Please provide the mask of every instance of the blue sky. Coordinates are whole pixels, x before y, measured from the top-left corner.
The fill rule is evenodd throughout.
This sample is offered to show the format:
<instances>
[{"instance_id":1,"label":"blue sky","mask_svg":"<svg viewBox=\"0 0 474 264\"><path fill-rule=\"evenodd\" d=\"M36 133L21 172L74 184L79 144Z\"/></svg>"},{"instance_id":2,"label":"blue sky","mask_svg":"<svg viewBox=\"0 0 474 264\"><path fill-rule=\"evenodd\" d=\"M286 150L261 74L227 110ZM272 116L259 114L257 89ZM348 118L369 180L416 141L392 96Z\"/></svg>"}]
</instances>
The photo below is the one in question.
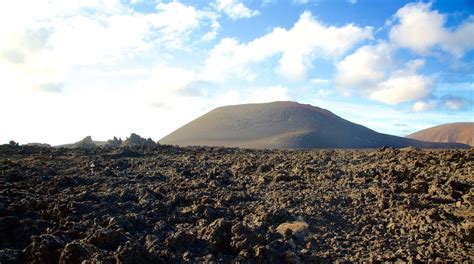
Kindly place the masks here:
<instances>
[{"instance_id":1,"label":"blue sky","mask_svg":"<svg viewBox=\"0 0 474 264\"><path fill-rule=\"evenodd\" d=\"M290 1L266 0L160 1L152 0L54 0L20 1L5 2L0 10L0 109L4 125L0 131L0 143L13 139L21 143L40 142L58 144L76 141L88 135L97 140L105 140L117 136L123 138L133 132L157 140L188 122L214 108L222 105L290 100L325 108L344 118L380 132L403 136L421 129L444 123L474 120L474 4L470 0L444 1L294 0Z\"/></svg>"}]
</instances>

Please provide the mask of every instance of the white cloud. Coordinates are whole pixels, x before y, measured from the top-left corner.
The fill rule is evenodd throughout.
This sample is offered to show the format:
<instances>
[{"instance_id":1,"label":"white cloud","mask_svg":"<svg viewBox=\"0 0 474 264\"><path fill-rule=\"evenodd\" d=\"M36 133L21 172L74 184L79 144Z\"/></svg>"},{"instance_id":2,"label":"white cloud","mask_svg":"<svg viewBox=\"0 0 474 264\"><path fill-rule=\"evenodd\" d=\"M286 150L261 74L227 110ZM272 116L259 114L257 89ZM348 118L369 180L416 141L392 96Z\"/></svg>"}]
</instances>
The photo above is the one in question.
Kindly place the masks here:
<instances>
[{"instance_id":1,"label":"white cloud","mask_svg":"<svg viewBox=\"0 0 474 264\"><path fill-rule=\"evenodd\" d=\"M349 95L351 94L351 90L356 89L360 92L365 93L372 90L375 83L382 81L386 78L386 72L392 63L392 55L393 49L387 43L383 42L376 45L366 45L359 48L353 53L347 56L342 60L336 64L337 73L335 81L338 89L342 90L344 94Z\"/></svg>"},{"instance_id":2,"label":"white cloud","mask_svg":"<svg viewBox=\"0 0 474 264\"><path fill-rule=\"evenodd\" d=\"M437 107L438 105L436 101L432 100L430 101L418 101L413 104L411 108L411 111L416 112L421 112L431 110Z\"/></svg>"},{"instance_id":3,"label":"white cloud","mask_svg":"<svg viewBox=\"0 0 474 264\"><path fill-rule=\"evenodd\" d=\"M260 13L256 10L252 10L246 6L239 0L217 0L216 2L216 6L218 10L223 12L232 19L234 20L246 18L250 18L258 15Z\"/></svg>"},{"instance_id":4,"label":"white cloud","mask_svg":"<svg viewBox=\"0 0 474 264\"><path fill-rule=\"evenodd\" d=\"M394 76L376 85L375 90L370 93L369 98L381 102L388 104L397 104L413 100L419 99L425 97L430 94L431 90L432 82L431 78L425 76L417 75L403 75L399 76Z\"/></svg>"},{"instance_id":5,"label":"white cloud","mask_svg":"<svg viewBox=\"0 0 474 264\"><path fill-rule=\"evenodd\" d=\"M337 70L335 80L337 89L345 95L357 94L387 104L397 104L410 101L423 99L432 93L434 81L432 77L417 73L420 68L424 66L424 60L416 59L410 61L405 65L401 67L394 57L399 48L408 48L422 55L429 55L436 46L458 57L462 57L464 53L474 47L474 39L470 36L474 35L474 19L471 17L456 28L450 29L445 27L446 17L438 12L431 10L431 4L419 2L406 5L399 9L390 23L389 42L380 42L374 45L367 45L359 48L353 53L347 56L336 64ZM439 104L431 102L420 101L413 104L412 111L422 111L433 108Z\"/></svg>"},{"instance_id":6,"label":"white cloud","mask_svg":"<svg viewBox=\"0 0 474 264\"><path fill-rule=\"evenodd\" d=\"M204 28L210 29L203 37L207 40L215 38L220 26L217 20L217 15L211 12L199 10L191 6L187 6L178 2L160 3L156 4L156 12L148 13L139 13L121 4L119 0L87 1L73 0L69 1L47 0L27 1L11 1L0 9L0 76L15 76L23 82L3 78L0 86L4 89L28 89L48 91L57 91L69 73L77 66L132 64L161 52L165 49L187 49L191 34Z\"/></svg>"},{"instance_id":7,"label":"white cloud","mask_svg":"<svg viewBox=\"0 0 474 264\"><path fill-rule=\"evenodd\" d=\"M474 16L471 16L470 19L461 24L457 29L449 34L447 38L441 43L442 47L449 52L459 57L463 56L467 51L474 49Z\"/></svg>"},{"instance_id":8,"label":"white cloud","mask_svg":"<svg viewBox=\"0 0 474 264\"><path fill-rule=\"evenodd\" d=\"M217 21L213 13L198 10L194 7L185 5L179 2L171 2L167 3L159 3L156 7L157 13L145 15L150 22L152 26L158 29L161 36L158 42L165 43L168 47L179 48L183 48L183 43L187 41L192 31L198 28L204 20L210 20L212 29L205 38L210 39L214 38L220 26Z\"/></svg>"},{"instance_id":9,"label":"white cloud","mask_svg":"<svg viewBox=\"0 0 474 264\"><path fill-rule=\"evenodd\" d=\"M210 21L210 29L202 38L202 40L207 41L213 40L216 38L221 27L220 23L218 21L218 15L211 12L208 12L204 14L206 14Z\"/></svg>"},{"instance_id":10,"label":"white cloud","mask_svg":"<svg viewBox=\"0 0 474 264\"><path fill-rule=\"evenodd\" d=\"M357 4L357 0L347 0L347 2L354 5L355 4Z\"/></svg>"},{"instance_id":11,"label":"white cloud","mask_svg":"<svg viewBox=\"0 0 474 264\"><path fill-rule=\"evenodd\" d=\"M445 27L446 20L446 16L435 10L431 10L431 3L420 3L411 3L398 10L394 17L396 23L391 29L389 34L391 42L401 47L410 49L421 54L427 54L433 47L438 47L458 57L462 57L466 52L474 48L474 38L471 37L474 35L474 19L471 17L466 21L456 28L452 29Z\"/></svg>"},{"instance_id":12,"label":"white cloud","mask_svg":"<svg viewBox=\"0 0 474 264\"><path fill-rule=\"evenodd\" d=\"M350 95L354 92L376 101L388 104L397 104L422 98L430 94L432 87L432 79L426 76L415 74L417 70L424 65L424 60L414 60L410 61L402 68L397 68L392 58L393 54L393 48L384 41L376 45L367 45L359 48L353 53L347 56L342 60L336 64L337 73L335 81L338 89L345 95Z\"/></svg>"},{"instance_id":13,"label":"white cloud","mask_svg":"<svg viewBox=\"0 0 474 264\"><path fill-rule=\"evenodd\" d=\"M281 56L278 63L277 71L287 78L299 79L305 77L306 73L312 66L312 60L317 57L330 57L334 58L344 54L357 43L363 40L372 38L372 28L361 28L350 24L342 27L324 26L314 19L310 12L305 11L291 29L275 28L269 33L246 43L240 43L235 39L229 38L225 38L211 50L201 77L206 80L215 81L222 81L233 75L243 78L250 74L249 65L261 62L274 56Z\"/></svg>"}]
</instances>

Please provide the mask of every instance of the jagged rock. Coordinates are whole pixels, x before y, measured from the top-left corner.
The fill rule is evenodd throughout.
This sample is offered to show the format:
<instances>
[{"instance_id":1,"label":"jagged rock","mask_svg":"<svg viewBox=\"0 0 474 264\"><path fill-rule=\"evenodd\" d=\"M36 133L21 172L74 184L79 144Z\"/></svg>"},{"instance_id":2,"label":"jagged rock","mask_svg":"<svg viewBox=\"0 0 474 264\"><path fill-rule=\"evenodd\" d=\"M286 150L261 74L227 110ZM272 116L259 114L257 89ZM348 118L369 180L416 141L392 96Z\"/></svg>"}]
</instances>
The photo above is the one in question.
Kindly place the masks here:
<instances>
[{"instance_id":1,"label":"jagged rock","mask_svg":"<svg viewBox=\"0 0 474 264\"><path fill-rule=\"evenodd\" d=\"M59 260L59 264L80 264L90 259L94 254L98 253L98 249L94 246L89 244L85 244L81 242L77 242L73 241L75 242L68 243L64 248L61 253Z\"/></svg>"},{"instance_id":2,"label":"jagged rock","mask_svg":"<svg viewBox=\"0 0 474 264\"><path fill-rule=\"evenodd\" d=\"M63 240L55 236L48 234L42 234L44 235L32 237L33 241L31 245L31 256L35 263L57 263L59 260L60 254L65 244Z\"/></svg>"},{"instance_id":3,"label":"jagged rock","mask_svg":"<svg viewBox=\"0 0 474 264\"><path fill-rule=\"evenodd\" d=\"M100 229L95 232L85 240L87 243L95 245L98 248L110 251L116 250L120 245L122 245L128 240L126 236L120 232L115 230L105 229Z\"/></svg>"},{"instance_id":4,"label":"jagged rock","mask_svg":"<svg viewBox=\"0 0 474 264\"><path fill-rule=\"evenodd\" d=\"M129 146L127 147L134 146L147 146L152 147L157 145L158 144L151 139L152 138L145 139L134 133L132 133L129 138L126 139L122 144L122 146Z\"/></svg>"},{"instance_id":5,"label":"jagged rock","mask_svg":"<svg viewBox=\"0 0 474 264\"><path fill-rule=\"evenodd\" d=\"M201 229L199 234L199 238L204 240L209 243L209 252L224 252L228 253L232 250L230 246L232 235L231 230L232 226L232 222L226 220L222 218L220 218L211 223L210 225Z\"/></svg>"},{"instance_id":6,"label":"jagged rock","mask_svg":"<svg viewBox=\"0 0 474 264\"><path fill-rule=\"evenodd\" d=\"M284 236L293 235L299 238L303 238L308 234L309 230L309 226L306 222L302 221L295 221L293 222L288 222L280 224L277 228L277 230L280 234Z\"/></svg>"},{"instance_id":7,"label":"jagged rock","mask_svg":"<svg viewBox=\"0 0 474 264\"><path fill-rule=\"evenodd\" d=\"M113 139L107 141L105 145L107 147L113 148L117 148L121 146L122 145L122 141L121 138L113 137Z\"/></svg>"},{"instance_id":8,"label":"jagged rock","mask_svg":"<svg viewBox=\"0 0 474 264\"><path fill-rule=\"evenodd\" d=\"M144 247L137 244L133 244L128 241L124 246L120 246L115 254L115 260L117 264L139 264L144 263L142 264L153 263L166 263L162 259L155 256L150 255Z\"/></svg>"},{"instance_id":9,"label":"jagged rock","mask_svg":"<svg viewBox=\"0 0 474 264\"><path fill-rule=\"evenodd\" d=\"M164 243L165 247L170 248L168 249L174 250L183 251L191 248L195 241L195 235L185 231L178 231L173 233L172 233L166 238Z\"/></svg>"}]
</instances>

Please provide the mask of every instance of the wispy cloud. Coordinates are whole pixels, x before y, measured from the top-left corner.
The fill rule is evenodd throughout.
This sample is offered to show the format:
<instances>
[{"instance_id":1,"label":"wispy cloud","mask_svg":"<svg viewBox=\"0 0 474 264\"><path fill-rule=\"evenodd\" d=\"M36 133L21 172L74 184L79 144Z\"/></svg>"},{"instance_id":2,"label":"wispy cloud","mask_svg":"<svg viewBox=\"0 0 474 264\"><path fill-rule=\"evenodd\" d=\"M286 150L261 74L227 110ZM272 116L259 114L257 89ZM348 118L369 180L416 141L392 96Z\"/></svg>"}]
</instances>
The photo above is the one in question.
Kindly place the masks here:
<instances>
[{"instance_id":1,"label":"wispy cloud","mask_svg":"<svg viewBox=\"0 0 474 264\"><path fill-rule=\"evenodd\" d=\"M240 19L249 18L259 15L259 11L250 9L239 0L216 0L215 4L217 9L218 10L224 13L229 17L234 20Z\"/></svg>"}]
</instances>

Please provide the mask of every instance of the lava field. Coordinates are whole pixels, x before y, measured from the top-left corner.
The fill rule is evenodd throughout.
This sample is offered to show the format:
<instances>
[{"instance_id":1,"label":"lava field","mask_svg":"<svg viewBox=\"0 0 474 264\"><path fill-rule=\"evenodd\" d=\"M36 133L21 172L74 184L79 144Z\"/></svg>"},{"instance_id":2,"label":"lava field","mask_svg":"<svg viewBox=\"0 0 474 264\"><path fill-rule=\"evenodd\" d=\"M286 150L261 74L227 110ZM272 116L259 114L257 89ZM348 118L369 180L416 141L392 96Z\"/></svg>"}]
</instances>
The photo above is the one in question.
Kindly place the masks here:
<instances>
[{"instance_id":1,"label":"lava field","mask_svg":"<svg viewBox=\"0 0 474 264\"><path fill-rule=\"evenodd\" d=\"M252 150L232 148L202 147L181 148L172 146L84 149L44 148L40 147L2 145L0 149L0 263L301 263L402 261L407 262L474 262L474 188L474 150L429 150L384 148L373 150Z\"/></svg>"}]
</instances>

